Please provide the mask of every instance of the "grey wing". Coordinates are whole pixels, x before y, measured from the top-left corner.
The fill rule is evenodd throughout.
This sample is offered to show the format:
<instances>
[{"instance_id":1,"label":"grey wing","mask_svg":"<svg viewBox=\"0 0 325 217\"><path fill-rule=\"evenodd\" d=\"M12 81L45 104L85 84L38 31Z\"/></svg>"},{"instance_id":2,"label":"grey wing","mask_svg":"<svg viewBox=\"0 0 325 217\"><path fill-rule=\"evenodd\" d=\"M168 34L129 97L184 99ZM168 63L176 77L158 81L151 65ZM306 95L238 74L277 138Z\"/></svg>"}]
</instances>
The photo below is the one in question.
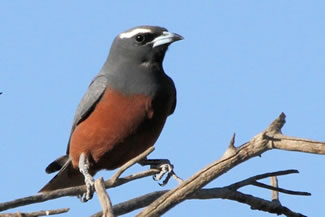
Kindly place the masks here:
<instances>
[{"instance_id":1,"label":"grey wing","mask_svg":"<svg viewBox=\"0 0 325 217\"><path fill-rule=\"evenodd\" d=\"M73 122L71 131L68 145L66 154L69 154L69 147L71 136L74 130L79 123L86 119L93 110L98 102L105 91L107 84L107 78L102 75L98 75L100 76L96 76L89 86L87 92L86 92L77 108Z\"/></svg>"},{"instance_id":2,"label":"grey wing","mask_svg":"<svg viewBox=\"0 0 325 217\"><path fill-rule=\"evenodd\" d=\"M176 107L177 101L177 93L175 85L172 79L168 76L167 77L167 82L166 86L168 89L168 91L171 97L173 102L172 103L171 111L170 111L169 115L172 115L174 112Z\"/></svg>"}]
</instances>

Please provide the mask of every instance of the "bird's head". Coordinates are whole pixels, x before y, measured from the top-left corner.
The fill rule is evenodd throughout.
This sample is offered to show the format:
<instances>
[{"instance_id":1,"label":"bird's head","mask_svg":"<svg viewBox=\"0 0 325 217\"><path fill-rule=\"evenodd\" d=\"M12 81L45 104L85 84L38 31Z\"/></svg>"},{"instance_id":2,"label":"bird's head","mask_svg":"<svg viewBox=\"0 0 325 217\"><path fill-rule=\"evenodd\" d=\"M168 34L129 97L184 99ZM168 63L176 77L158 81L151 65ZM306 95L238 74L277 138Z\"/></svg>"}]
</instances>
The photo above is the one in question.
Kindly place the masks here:
<instances>
[{"instance_id":1,"label":"bird's head","mask_svg":"<svg viewBox=\"0 0 325 217\"><path fill-rule=\"evenodd\" d=\"M109 57L115 62L121 60L130 61L139 64L149 64L156 63L161 64L163 60L166 51L169 45L174 42L183 39L183 37L175 33L168 32L168 30L162 27L154 26L139 26L130 29L116 36L112 45Z\"/></svg>"}]
</instances>

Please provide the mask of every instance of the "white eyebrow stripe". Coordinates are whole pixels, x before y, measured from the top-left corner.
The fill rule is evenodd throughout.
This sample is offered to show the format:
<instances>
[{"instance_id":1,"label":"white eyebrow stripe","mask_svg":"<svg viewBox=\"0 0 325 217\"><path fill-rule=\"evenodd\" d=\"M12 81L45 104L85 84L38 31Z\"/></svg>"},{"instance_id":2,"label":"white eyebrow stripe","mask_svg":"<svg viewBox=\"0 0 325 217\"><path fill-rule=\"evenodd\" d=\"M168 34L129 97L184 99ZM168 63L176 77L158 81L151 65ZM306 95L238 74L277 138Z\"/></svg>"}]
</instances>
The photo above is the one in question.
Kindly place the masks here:
<instances>
[{"instance_id":1,"label":"white eyebrow stripe","mask_svg":"<svg viewBox=\"0 0 325 217\"><path fill-rule=\"evenodd\" d=\"M122 39L125 38L130 38L138 34L139 33L147 33L152 31L149 29L142 28L138 28L127 32L122 33L118 36Z\"/></svg>"}]
</instances>

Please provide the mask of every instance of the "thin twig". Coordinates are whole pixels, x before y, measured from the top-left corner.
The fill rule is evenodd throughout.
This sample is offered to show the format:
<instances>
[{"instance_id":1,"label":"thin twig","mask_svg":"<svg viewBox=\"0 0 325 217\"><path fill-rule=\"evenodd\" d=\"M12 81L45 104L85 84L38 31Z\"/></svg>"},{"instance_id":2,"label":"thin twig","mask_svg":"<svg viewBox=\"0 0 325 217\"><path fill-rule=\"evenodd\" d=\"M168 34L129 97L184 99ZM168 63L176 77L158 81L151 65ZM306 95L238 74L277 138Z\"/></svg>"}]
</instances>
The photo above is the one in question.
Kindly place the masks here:
<instances>
[{"instance_id":1,"label":"thin twig","mask_svg":"<svg viewBox=\"0 0 325 217\"><path fill-rule=\"evenodd\" d=\"M152 146L147 149L147 150L136 157L132 159L126 163L121 167L120 168L110 179L112 183L113 185L119 177L122 173L136 163L144 158L152 152L154 151L154 147Z\"/></svg>"},{"instance_id":2,"label":"thin twig","mask_svg":"<svg viewBox=\"0 0 325 217\"><path fill-rule=\"evenodd\" d=\"M65 213L69 211L69 208L60 208L62 209L47 210L43 210L34 212L24 213L20 212L14 213L6 213L0 214L0 217L33 217L44 216L60 214Z\"/></svg>"},{"instance_id":3,"label":"thin twig","mask_svg":"<svg viewBox=\"0 0 325 217\"><path fill-rule=\"evenodd\" d=\"M281 188L277 187L274 187L263 183L257 182L252 182L251 184L255 186L256 186L272 190L273 191L281 192L282 193L294 195L307 196L311 196L311 193L307 192L294 191Z\"/></svg>"},{"instance_id":4,"label":"thin twig","mask_svg":"<svg viewBox=\"0 0 325 217\"><path fill-rule=\"evenodd\" d=\"M227 149L223 155L222 158L229 158L227 157L232 156L237 153L235 152L237 151L235 145L234 147L235 142L235 138L236 134L234 133L231 139Z\"/></svg>"},{"instance_id":5,"label":"thin twig","mask_svg":"<svg viewBox=\"0 0 325 217\"><path fill-rule=\"evenodd\" d=\"M275 190L272 190L271 192L272 196L271 198L273 202L274 201L280 202L279 197L279 191ZM279 189L278 181L277 176L271 176L270 178L271 182L271 186L276 188Z\"/></svg>"},{"instance_id":6,"label":"thin twig","mask_svg":"<svg viewBox=\"0 0 325 217\"><path fill-rule=\"evenodd\" d=\"M106 189L109 188L116 187L135 180L150 176L152 176L159 173L161 171L158 169L147 169L149 170L139 172L134 174L129 175L124 177L118 178L117 181L116 180L114 184L111 179L106 180L104 183L105 183L105 187Z\"/></svg>"},{"instance_id":7,"label":"thin twig","mask_svg":"<svg viewBox=\"0 0 325 217\"><path fill-rule=\"evenodd\" d=\"M250 185L256 181L257 180L258 180L271 177L274 176L289 175L287 174L299 173L299 171L297 170L291 169L289 170L285 170L273 172L265 173L251 177L241 181L235 183L228 186L228 188L235 190L239 189L240 188L245 186Z\"/></svg>"}]
</instances>

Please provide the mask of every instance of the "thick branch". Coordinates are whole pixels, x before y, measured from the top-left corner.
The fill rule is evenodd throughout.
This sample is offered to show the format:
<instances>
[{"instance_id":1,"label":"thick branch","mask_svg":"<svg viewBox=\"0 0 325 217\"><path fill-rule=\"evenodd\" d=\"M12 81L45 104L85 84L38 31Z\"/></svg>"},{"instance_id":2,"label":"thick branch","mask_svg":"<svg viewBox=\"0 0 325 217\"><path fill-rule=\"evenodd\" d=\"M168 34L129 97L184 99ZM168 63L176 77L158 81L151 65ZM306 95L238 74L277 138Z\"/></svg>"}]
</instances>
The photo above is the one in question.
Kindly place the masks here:
<instances>
[{"instance_id":1,"label":"thick branch","mask_svg":"<svg viewBox=\"0 0 325 217\"><path fill-rule=\"evenodd\" d=\"M277 149L292 151L303 152L307 153L320 154L325 154L325 142L322 142L305 139L287 136L280 134L276 134L272 139L272 148Z\"/></svg>"},{"instance_id":2,"label":"thick branch","mask_svg":"<svg viewBox=\"0 0 325 217\"><path fill-rule=\"evenodd\" d=\"M235 150L229 151L227 150L223 156L220 159L209 165L185 181L176 188L168 192L156 200L136 216L139 217L149 217L160 216L176 205L184 201L187 197L203 187L214 179L225 173L237 165L253 157L258 156L267 151L275 147L279 148L284 143L281 139L281 129L285 123L285 114L281 113L279 117L271 123L267 129L257 135L250 141L242 145ZM325 147L322 143L302 139L298 140L295 141L305 142L314 147L307 150L311 151L314 150L316 154L320 154L325 153ZM294 150L305 151L305 147L300 150L297 145ZM324 150L324 152L320 152L316 147ZM284 150L290 150L288 148Z\"/></svg>"},{"instance_id":3,"label":"thick branch","mask_svg":"<svg viewBox=\"0 0 325 217\"><path fill-rule=\"evenodd\" d=\"M185 199L226 199L235 201L249 205L251 209L263 211L280 215L282 214L287 216L294 217L303 217L304 215L294 212L278 203L276 203L246 194L244 194L235 190L231 190L226 187L219 188L203 189L199 190L192 195L190 195ZM168 192L167 190L163 191L159 191L151 193L120 203L113 206L114 215L119 216L128 213L137 209L142 208L151 204L155 200ZM91 216L93 217L102 217L102 211Z\"/></svg>"},{"instance_id":4,"label":"thick branch","mask_svg":"<svg viewBox=\"0 0 325 217\"><path fill-rule=\"evenodd\" d=\"M227 186L220 188L205 189L197 191L193 195L189 195L186 199L228 199L240 202L249 205L253 208L258 210L265 211L273 210L273 213L275 213L274 209L281 210L276 213L283 214L289 213L288 208L282 207L280 203L278 203L278 206L275 206L275 201L267 201L267 203L259 198L258 197L255 201L255 197L249 195L248 199L243 199L243 194L239 192L240 194L232 193L234 192L238 192L237 190L242 187L249 185L254 185L257 179L258 180L270 177L274 177L274 175L286 175L299 172L296 170L282 170L284 171L279 171L261 174L243 180ZM119 204L114 205L113 209L115 215L122 215L140 208L142 208L148 205L162 195L169 191L158 191L156 192L150 193L133 199ZM93 215L92 217L99 217L102 215L102 211ZM276 186L272 186L274 190L282 190ZM308 193L302 192L306 195L311 195ZM232 196L226 195L230 192ZM284 191L288 190L283 189Z\"/></svg>"},{"instance_id":5,"label":"thick branch","mask_svg":"<svg viewBox=\"0 0 325 217\"><path fill-rule=\"evenodd\" d=\"M285 117L282 113L269 127L266 131L264 131L253 138L250 142L246 143L239 147L237 149L235 152L227 152L218 160L203 169L185 181L176 188L168 192L156 200L140 213L136 217L149 217L160 216L176 205L183 201L187 197L203 187L214 179L223 174L235 166L253 157L261 154L270 148L268 146L269 140L264 137L269 128L270 133L276 133L280 132L284 122ZM232 142L234 139L232 137Z\"/></svg>"}]
</instances>

